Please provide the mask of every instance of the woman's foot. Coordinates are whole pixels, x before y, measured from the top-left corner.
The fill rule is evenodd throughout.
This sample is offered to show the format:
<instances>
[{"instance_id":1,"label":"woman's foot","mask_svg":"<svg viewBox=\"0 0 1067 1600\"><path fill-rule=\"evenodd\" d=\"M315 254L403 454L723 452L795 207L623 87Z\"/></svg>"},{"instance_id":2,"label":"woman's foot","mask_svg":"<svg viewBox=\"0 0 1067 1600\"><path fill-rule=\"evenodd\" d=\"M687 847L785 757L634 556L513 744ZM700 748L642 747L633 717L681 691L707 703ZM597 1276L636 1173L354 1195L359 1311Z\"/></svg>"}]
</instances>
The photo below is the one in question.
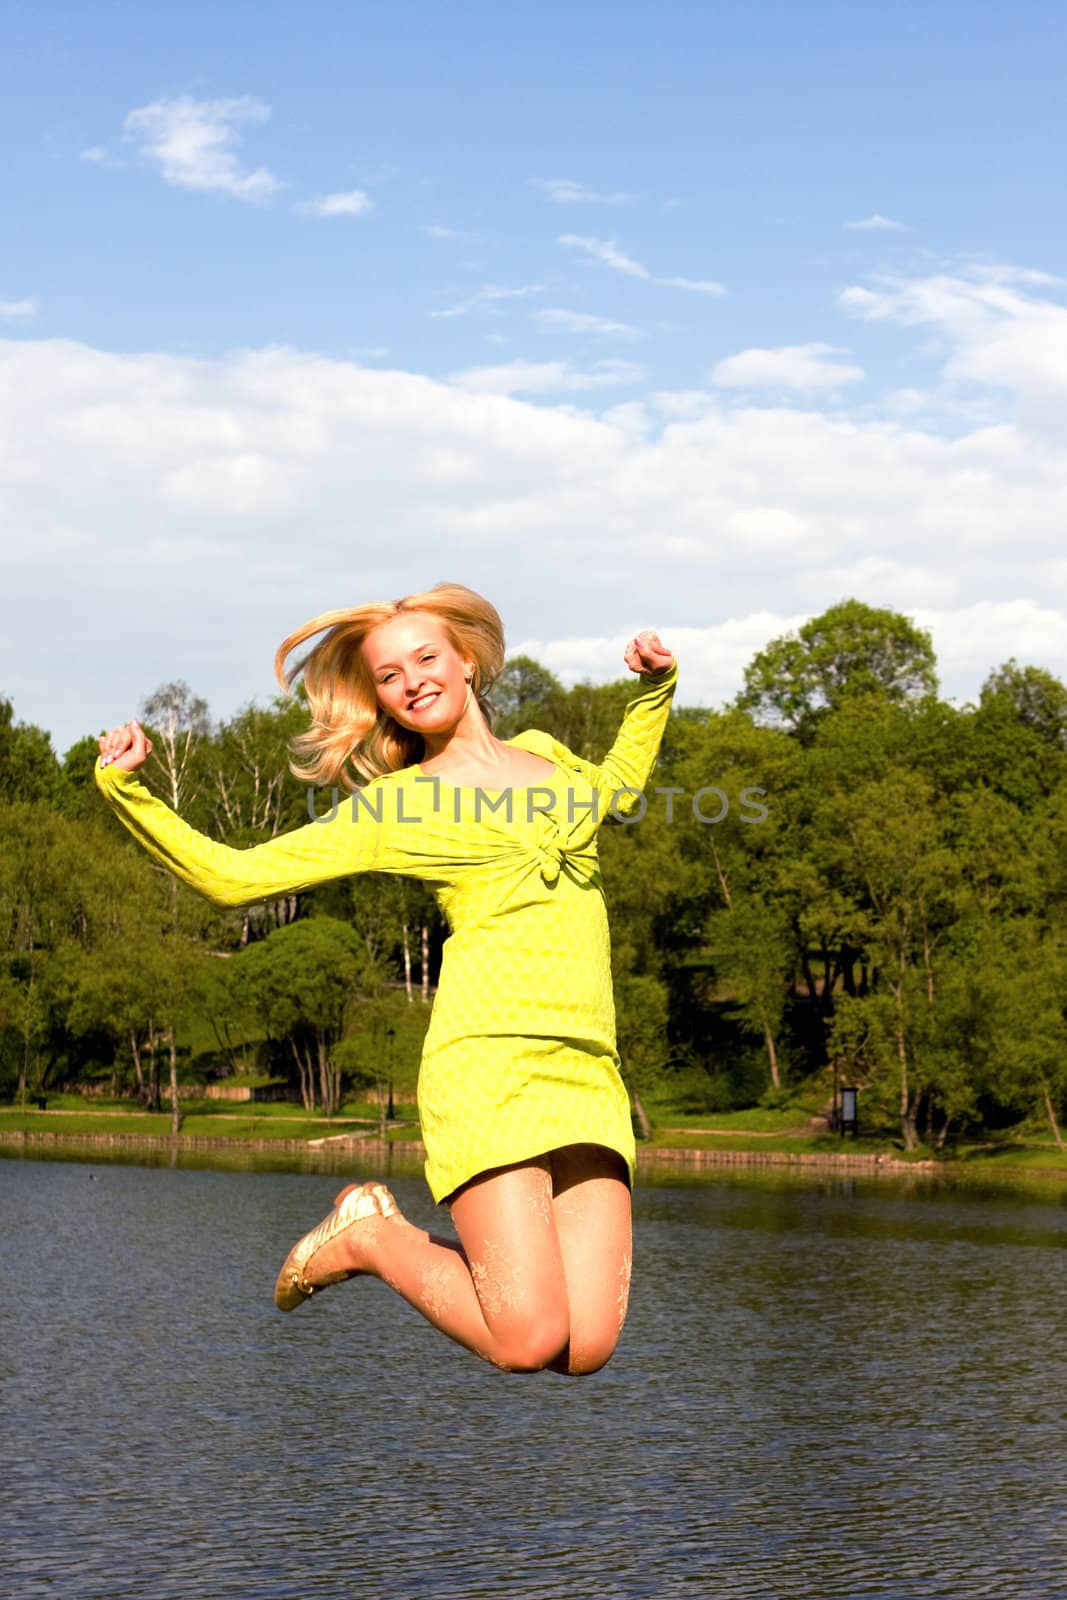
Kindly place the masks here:
<instances>
[{"instance_id":1,"label":"woman's foot","mask_svg":"<svg viewBox=\"0 0 1067 1600\"><path fill-rule=\"evenodd\" d=\"M346 1186L337 1197L334 1208L322 1222L294 1245L279 1272L274 1291L275 1304L282 1310L292 1310L317 1291L371 1269L374 1250L382 1219L395 1214L397 1207L387 1188L379 1183Z\"/></svg>"}]
</instances>

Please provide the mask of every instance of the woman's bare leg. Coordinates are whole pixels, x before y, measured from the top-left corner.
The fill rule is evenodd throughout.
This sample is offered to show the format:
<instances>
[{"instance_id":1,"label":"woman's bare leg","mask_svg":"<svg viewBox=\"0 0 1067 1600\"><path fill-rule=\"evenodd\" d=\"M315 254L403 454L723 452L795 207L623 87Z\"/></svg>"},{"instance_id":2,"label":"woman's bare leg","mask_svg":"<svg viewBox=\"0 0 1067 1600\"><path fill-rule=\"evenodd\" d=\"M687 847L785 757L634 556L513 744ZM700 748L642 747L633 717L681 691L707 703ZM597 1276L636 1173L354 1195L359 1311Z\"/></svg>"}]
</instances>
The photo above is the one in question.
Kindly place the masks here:
<instances>
[{"instance_id":1,"label":"woman's bare leg","mask_svg":"<svg viewBox=\"0 0 1067 1600\"><path fill-rule=\"evenodd\" d=\"M570 1331L566 1276L552 1212L552 1177L548 1156L481 1175L462 1188L450 1201L450 1209L485 1324L509 1367L525 1370L539 1370L566 1348Z\"/></svg>"},{"instance_id":2,"label":"woman's bare leg","mask_svg":"<svg viewBox=\"0 0 1067 1600\"><path fill-rule=\"evenodd\" d=\"M563 1257L570 1315L570 1338L566 1349L549 1364L552 1370L570 1375L588 1374L601 1368L613 1354L626 1317L632 1262L631 1198L623 1159L608 1148L592 1144L566 1146L551 1153L554 1223Z\"/></svg>"},{"instance_id":3,"label":"woman's bare leg","mask_svg":"<svg viewBox=\"0 0 1067 1600\"><path fill-rule=\"evenodd\" d=\"M364 1218L317 1253L313 1273L318 1283L339 1272L370 1272L385 1281L441 1331L485 1360L509 1371L541 1370L566 1349L570 1332L566 1276L553 1216L551 1168L547 1157L482 1174L459 1190L448 1203L460 1243L433 1236L400 1216Z\"/></svg>"}]
</instances>

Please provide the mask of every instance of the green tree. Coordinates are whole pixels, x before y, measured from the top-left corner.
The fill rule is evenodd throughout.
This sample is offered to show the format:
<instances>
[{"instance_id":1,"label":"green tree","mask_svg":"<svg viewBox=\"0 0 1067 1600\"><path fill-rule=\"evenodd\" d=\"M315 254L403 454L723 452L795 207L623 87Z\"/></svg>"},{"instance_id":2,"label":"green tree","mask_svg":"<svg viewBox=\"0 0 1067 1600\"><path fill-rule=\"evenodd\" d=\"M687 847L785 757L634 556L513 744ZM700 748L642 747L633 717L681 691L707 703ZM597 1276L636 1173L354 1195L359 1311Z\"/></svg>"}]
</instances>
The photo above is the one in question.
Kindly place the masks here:
<instances>
[{"instance_id":1,"label":"green tree","mask_svg":"<svg viewBox=\"0 0 1067 1600\"><path fill-rule=\"evenodd\" d=\"M57 953L58 974L55 991L64 1029L74 1039L89 1037L108 1040L114 1061L113 1080L132 1071L137 1097L150 1109L159 1110L160 1100L156 1037L169 975L170 954L163 931L169 919L168 890L147 860L129 851L97 818L78 827L79 867L74 883L76 896L63 942Z\"/></svg>"},{"instance_id":2,"label":"green tree","mask_svg":"<svg viewBox=\"0 0 1067 1600\"><path fill-rule=\"evenodd\" d=\"M644 1103L661 1079L669 1053L667 1038L668 996L663 984L653 975L624 972L615 977L616 1032L623 1079L630 1093L634 1113L643 1139L652 1139L652 1127Z\"/></svg>"},{"instance_id":3,"label":"green tree","mask_svg":"<svg viewBox=\"0 0 1067 1600\"><path fill-rule=\"evenodd\" d=\"M1001 703L1007 706L1022 725L1036 733L1050 751L1067 754L1067 686L1046 670L1031 666L1021 666L1012 658L988 675L980 693L980 705L984 710Z\"/></svg>"},{"instance_id":4,"label":"green tree","mask_svg":"<svg viewBox=\"0 0 1067 1600\"><path fill-rule=\"evenodd\" d=\"M73 874L69 835L63 819L49 807L19 800L0 807L0 954L6 973L3 1022L8 1070L14 1066L20 1098L25 1096L28 1087L45 1088L53 1065L49 1043L52 1030L51 980L54 972L54 954L63 937Z\"/></svg>"},{"instance_id":5,"label":"green tree","mask_svg":"<svg viewBox=\"0 0 1067 1600\"><path fill-rule=\"evenodd\" d=\"M1013 659L990 674L982 688L979 704L971 713L972 768L992 787L1014 803L1030 810L1040 805L1067 776L1067 690L1053 675L1033 667L1019 668Z\"/></svg>"},{"instance_id":6,"label":"green tree","mask_svg":"<svg viewBox=\"0 0 1067 1600\"><path fill-rule=\"evenodd\" d=\"M227 970L235 1000L256 1012L270 1038L293 1060L305 1109L313 1112L318 1101L329 1116L338 1110L341 1099L341 1075L335 1052L368 985L379 981L369 962L362 942L352 928L329 917L313 917L279 929L231 959Z\"/></svg>"},{"instance_id":7,"label":"green tree","mask_svg":"<svg viewBox=\"0 0 1067 1600\"><path fill-rule=\"evenodd\" d=\"M145 772L153 776L166 803L187 820L196 822L195 807L205 798L206 776L198 756L211 731L207 702L194 694L184 680L176 680L159 687L141 703L141 721L154 747L145 764Z\"/></svg>"},{"instance_id":8,"label":"green tree","mask_svg":"<svg viewBox=\"0 0 1067 1600\"><path fill-rule=\"evenodd\" d=\"M1003 1105L1036 1110L1046 1118L1059 1149L1065 1148L1060 1124L1067 1095L1067 945L1031 916L984 930L975 967L975 1046L986 1084Z\"/></svg>"},{"instance_id":9,"label":"green tree","mask_svg":"<svg viewBox=\"0 0 1067 1600\"><path fill-rule=\"evenodd\" d=\"M929 1047L939 997L935 954L958 916L959 866L945 840L943 823L934 809L932 785L920 775L904 768L852 790L827 797L818 820L822 834L823 856L847 895L866 914L862 953L871 968L871 993L838 1010L831 1031L832 1047L856 1063L856 1038L864 1040L864 1060L882 1076L896 1079L898 1112L905 1149L915 1149L921 1098L935 1086L934 1059ZM865 1031L856 1018L858 1006L868 1019Z\"/></svg>"},{"instance_id":10,"label":"green tree","mask_svg":"<svg viewBox=\"0 0 1067 1600\"><path fill-rule=\"evenodd\" d=\"M506 739L530 727L547 727L547 722L554 719L565 693L559 679L530 656L520 655L509 659L491 689L490 700L496 712L495 731L498 737Z\"/></svg>"},{"instance_id":11,"label":"green tree","mask_svg":"<svg viewBox=\"0 0 1067 1600\"><path fill-rule=\"evenodd\" d=\"M782 1087L781 1048L784 1016L794 959L795 884L794 864L801 754L794 741L778 731L756 726L746 714L732 709L680 730L678 752L669 781L679 785L677 834L691 874L695 866L702 889L699 916L701 948L713 966L719 985L731 994L733 1014L742 1031L758 1039L765 1053L767 1074L774 1089Z\"/></svg>"},{"instance_id":12,"label":"green tree","mask_svg":"<svg viewBox=\"0 0 1067 1600\"><path fill-rule=\"evenodd\" d=\"M63 794L58 803L64 814L77 823L95 824L106 813L106 807L95 785L94 771L99 755L98 737L86 735L70 746L63 759Z\"/></svg>"},{"instance_id":13,"label":"green tree","mask_svg":"<svg viewBox=\"0 0 1067 1600\"><path fill-rule=\"evenodd\" d=\"M63 774L48 734L35 725L15 722L13 704L0 696L0 804L20 802L30 804L43 801L55 804L60 798L63 787Z\"/></svg>"},{"instance_id":14,"label":"green tree","mask_svg":"<svg viewBox=\"0 0 1067 1600\"><path fill-rule=\"evenodd\" d=\"M210 815L208 830L215 837L238 848L254 846L264 840L308 822L308 793L289 772L289 741L308 724L307 706L298 699L278 698L269 709L246 706L231 721L221 723L214 738L203 743L197 763L203 774L204 804ZM239 945L298 918L302 898L294 893L241 909Z\"/></svg>"},{"instance_id":15,"label":"green tree","mask_svg":"<svg viewBox=\"0 0 1067 1600\"><path fill-rule=\"evenodd\" d=\"M797 631L775 640L757 654L745 671L745 688L735 704L754 713L759 719L797 734L806 743L813 738L820 718L850 698L872 698L882 704L902 703L934 695L938 686L931 637L902 615L846 599L806 623Z\"/></svg>"}]
</instances>

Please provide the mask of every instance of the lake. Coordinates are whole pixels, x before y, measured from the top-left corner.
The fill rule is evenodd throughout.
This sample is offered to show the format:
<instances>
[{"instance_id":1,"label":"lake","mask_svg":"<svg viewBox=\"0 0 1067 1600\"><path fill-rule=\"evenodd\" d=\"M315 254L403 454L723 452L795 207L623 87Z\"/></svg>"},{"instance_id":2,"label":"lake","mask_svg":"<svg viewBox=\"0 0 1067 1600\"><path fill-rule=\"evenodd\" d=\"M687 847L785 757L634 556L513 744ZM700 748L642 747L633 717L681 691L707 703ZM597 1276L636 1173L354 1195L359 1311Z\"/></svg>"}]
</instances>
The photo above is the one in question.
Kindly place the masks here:
<instances>
[{"instance_id":1,"label":"lake","mask_svg":"<svg viewBox=\"0 0 1067 1600\"><path fill-rule=\"evenodd\" d=\"M446 1340L378 1280L355 1279L285 1317L271 1303L273 1279L290 1244L328 1209L338 1180L320 1173L10 1158L0 1160L0 1384L4 1421L0 1592L10 1600L310 1600L478 1600L485 1596L556 1600L856 1600L860 1597L1053 1600L1067 1595L1067 1191L963 1191L925 1182L737 1173L641 1180L635 1199L634 1275L629 1319L614 1361L592 1377L500 1373ZM416 1168L391 1172L389 1185L414 1223L448 1231Z\"/></svg>"}]
</instances>

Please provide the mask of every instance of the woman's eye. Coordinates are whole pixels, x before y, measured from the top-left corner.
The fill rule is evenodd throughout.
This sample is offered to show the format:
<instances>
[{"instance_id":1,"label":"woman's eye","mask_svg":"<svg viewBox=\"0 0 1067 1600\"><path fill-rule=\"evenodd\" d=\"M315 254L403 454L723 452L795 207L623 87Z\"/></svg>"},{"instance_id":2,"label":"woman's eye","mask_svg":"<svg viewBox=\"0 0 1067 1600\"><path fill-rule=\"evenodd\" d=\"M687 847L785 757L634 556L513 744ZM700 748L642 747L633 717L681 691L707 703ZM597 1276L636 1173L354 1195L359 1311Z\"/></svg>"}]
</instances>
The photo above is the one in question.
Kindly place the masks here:
<instances>
[{"instance_id":1,"label":"woman's eye","mask_svg":"<svg viewBox=\"0 0 1067 1600\"><path fill-rule=\"evenodd\" d=\"M389 671L383 675L379 682L384 685L390 682L396 676L395 672ZM435 653L427 653L419 660L422 662L432 661L437 658Z\"/></svg>"}]
</instances>

